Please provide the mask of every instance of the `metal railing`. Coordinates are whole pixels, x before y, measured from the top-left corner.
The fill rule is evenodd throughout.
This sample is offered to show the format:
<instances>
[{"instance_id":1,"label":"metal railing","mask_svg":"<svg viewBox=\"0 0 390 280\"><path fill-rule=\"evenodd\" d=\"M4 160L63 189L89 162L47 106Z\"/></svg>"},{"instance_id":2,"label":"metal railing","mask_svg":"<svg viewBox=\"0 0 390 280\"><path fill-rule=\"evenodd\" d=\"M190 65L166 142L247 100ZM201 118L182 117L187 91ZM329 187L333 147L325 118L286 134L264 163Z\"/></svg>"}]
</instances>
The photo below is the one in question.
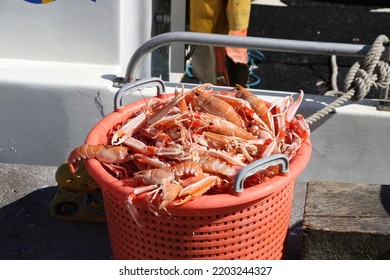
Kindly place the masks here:
<instances>
[{"instance_id":1,"label":"metal railing","mask_svg":"<svg viewBox=\"0 0 390 280\"><path fill-rule=\"evenodd\" d=\"M326 55L336 55L343 56L364 57L372 45L351 44L341 43L322 42L282 39L265 38L248 36L246 37L232 36L216 34L189 32L171 32L158 35L152 38L140 46L135 52L128 63L126 71L125 82L131 82L135 80L138 68L143 58L157 48L175 43L182 43L198 45L220 46L231 47L238 47L252 49L257 49L265 51L311 54Z\"/></svg>"}]
</instances>

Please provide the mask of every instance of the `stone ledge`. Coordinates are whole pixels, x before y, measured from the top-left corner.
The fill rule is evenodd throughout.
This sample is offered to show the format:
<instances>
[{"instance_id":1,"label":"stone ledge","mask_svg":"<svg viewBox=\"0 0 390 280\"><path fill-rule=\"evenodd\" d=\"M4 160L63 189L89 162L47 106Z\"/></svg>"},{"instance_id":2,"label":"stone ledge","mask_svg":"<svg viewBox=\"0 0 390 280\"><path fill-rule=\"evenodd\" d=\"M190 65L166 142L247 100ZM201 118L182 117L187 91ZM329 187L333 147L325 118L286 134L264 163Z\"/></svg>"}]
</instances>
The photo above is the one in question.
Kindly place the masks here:
<instances>
[{"instance_id":1,"label":"stone ledge","mask_svg":"<svg viewBox=\"0 0 390 280\"><path fill-rule=\"evenodd\" d=\"M303 226L303 242L302 259L390 259L390 185L351 183L329 182L309 182L307 188Z\"/></svg>"}]
</instances>

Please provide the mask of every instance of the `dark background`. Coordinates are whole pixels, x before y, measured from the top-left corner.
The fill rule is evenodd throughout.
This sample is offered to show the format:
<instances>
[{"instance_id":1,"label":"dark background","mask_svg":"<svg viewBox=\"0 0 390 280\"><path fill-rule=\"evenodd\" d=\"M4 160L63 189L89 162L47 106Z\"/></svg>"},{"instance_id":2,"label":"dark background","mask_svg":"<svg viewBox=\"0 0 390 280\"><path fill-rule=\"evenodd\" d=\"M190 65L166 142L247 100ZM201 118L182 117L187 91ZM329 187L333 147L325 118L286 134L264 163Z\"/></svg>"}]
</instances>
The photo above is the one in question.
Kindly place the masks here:
<instances>
[{"instance_id":1,"label":"dark background","mask_svg":"<svg viewBox=\"0 0 390 280\"><path fill-rule=\"evenodd\" d=\"M248 30L248 36L285 39L302 40L321 42L343 43L371 45L379 35L390 36L390 12L371 12L371 10L382 8L390 8L390 2L383 0L366 1L360 0L343 0L339 1L331 0L283 0L287 7L259 5L252 5L250 22ZM332 72L330 60L330 56L298 54L264 51L262 61L255 61L257 68L253 70L253 74L260 78L260 82L250 88L294 92L302 90L306 93L321 94L331 89L331 78ZM337 56L337 62L338 70L337 83L339 90L343 90L343 81L352 64L361 59L357 57L345 57ZM192 79L186 76L182 82L198 83L196 79ZM378 93L372 92L369 97L378 97ZM254 82L256 78L252 77L249 82Z\"/></svg>"},{"instance_id":2,"label":"dark background","mask_svg":"<svg viewBox=\"0 0 390 280\"><path fill-rule=\"evenodd\" d=\"M350 0L337 1L333 0L324 1L316 0L284 0L288 7L281 7L257 5L252 5L248 36L326 42L360 44L372 44L380 34L389 36L390 28L390 12L369 12L374 9L390 7L390 2L382 0L372 1ZM321 93L329 89L331 76L330 57L315 55L291 54L271 52L263 52L266 59L258 64L258 68L253 72L261 78L261 82L255 88L288 91L294 91L303 90L308 93ZM346 74L352 64L360 59L356 57L337 57L338 73L338 88L342 90L343 81Z\"/></svg>"}]
</instances>

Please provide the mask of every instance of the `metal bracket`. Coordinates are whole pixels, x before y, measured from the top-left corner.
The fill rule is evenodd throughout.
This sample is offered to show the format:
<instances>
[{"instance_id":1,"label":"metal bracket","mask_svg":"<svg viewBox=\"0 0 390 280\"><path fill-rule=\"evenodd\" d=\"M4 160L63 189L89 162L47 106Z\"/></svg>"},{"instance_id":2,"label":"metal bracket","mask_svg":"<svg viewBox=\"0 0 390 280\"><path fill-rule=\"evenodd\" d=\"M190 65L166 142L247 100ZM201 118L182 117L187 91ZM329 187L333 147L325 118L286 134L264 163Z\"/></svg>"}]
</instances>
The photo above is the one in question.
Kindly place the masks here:
<instances>
[{"instance_id":1,"label":"metal bracket","mask_svg":"<svg viewBox=\"0 0 390 280\"><path fill-rule=\"evenodd\" d=\"M114 79L113 83L113 87L120 88L121 88L129 82L123 77L118 77Z\"/></svg>"},{"instance_id":2,"label":"metal bracket","mask_svg":"<svg viewBox=\"0 0 390 280\"><path fill-rule=\"evenodd\" d=\"M390 100L386 100L383 99L379 100L379 105L378 103L377 110L380 111L389 111L390 113Z\"/></svg>"},{"instance_id":3,"label":"metal bracket","mask_svg":"<svg viewBox=\"0 0 390 280\"><path fill-rule=\"evenodd\" d=\"M238 193L244 191L244 182L249 176L253 175L259 171L264 170L271 166L281 164L282 168L281 173L289 173L289 162L287 157L283 154L275 154L270 156L257 160L243 167L237 174L234 179L233 185L234 187L234 192Z\"/></svg>"},{"instance_id":4,"label":"metal bracket","mask_svg":"<svg viewBox=\"0 0 390 280\"><path fill-rule=\"evenodd\" d=\"M124 85L119 89L115 95L114 100L114 110L116 111L120 110L124 107L123 104L123 98L128 95L132 94L133 92L142 90L143 89L148 87L152 87L156 86L157 88L157 92L156 96L160 96L161 94L165 92L165 85L163 81L161 79L157 78L152 78L148 79L144 79L137 81L132 82Z\"/></svg>"}]
</instances>

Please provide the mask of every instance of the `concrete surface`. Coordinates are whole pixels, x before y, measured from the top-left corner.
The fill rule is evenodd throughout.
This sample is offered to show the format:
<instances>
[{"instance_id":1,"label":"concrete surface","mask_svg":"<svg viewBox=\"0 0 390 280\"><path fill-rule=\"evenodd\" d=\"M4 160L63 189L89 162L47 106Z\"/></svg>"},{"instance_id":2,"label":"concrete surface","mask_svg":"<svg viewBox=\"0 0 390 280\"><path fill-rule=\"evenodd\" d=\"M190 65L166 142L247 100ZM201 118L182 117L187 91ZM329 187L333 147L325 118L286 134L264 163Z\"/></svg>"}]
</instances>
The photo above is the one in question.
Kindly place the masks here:
<instances>
[{"instance_id":1,"label":"concrete surface","mask_svg":"<svg viewBox=\"0 0 390 280\"><path fill-rule=\"evenodd\" d=\"M107 259L111 259L111 249L106 223L74 222L63 221L52 218L49 214L50 204L57 190L55 176L56 167L9 164L0 164L0 259L16 260L20 259L27 260L46 260Z\"/></svg>"},{"instance_id":2,"label":"concrete surface","mask_svg":"<svg viewBox=\"0 0 390 280\"><path fill-rule=\"evenodd\" d=\"M83 260L100 259L104 260L112 258L110 241L106 223L80 222L61 221L50 216L49 211L51 202L57 190L55 178L56 167L9 164L0 164L0 259L16 260L20 259L27 260ZM304 194L306 190L306 184L297 182L294 194L294 205L291 217L291 228L286 249L286 259L296 259L300 257L301 247Z\"/></svg>"}]
</instances>

